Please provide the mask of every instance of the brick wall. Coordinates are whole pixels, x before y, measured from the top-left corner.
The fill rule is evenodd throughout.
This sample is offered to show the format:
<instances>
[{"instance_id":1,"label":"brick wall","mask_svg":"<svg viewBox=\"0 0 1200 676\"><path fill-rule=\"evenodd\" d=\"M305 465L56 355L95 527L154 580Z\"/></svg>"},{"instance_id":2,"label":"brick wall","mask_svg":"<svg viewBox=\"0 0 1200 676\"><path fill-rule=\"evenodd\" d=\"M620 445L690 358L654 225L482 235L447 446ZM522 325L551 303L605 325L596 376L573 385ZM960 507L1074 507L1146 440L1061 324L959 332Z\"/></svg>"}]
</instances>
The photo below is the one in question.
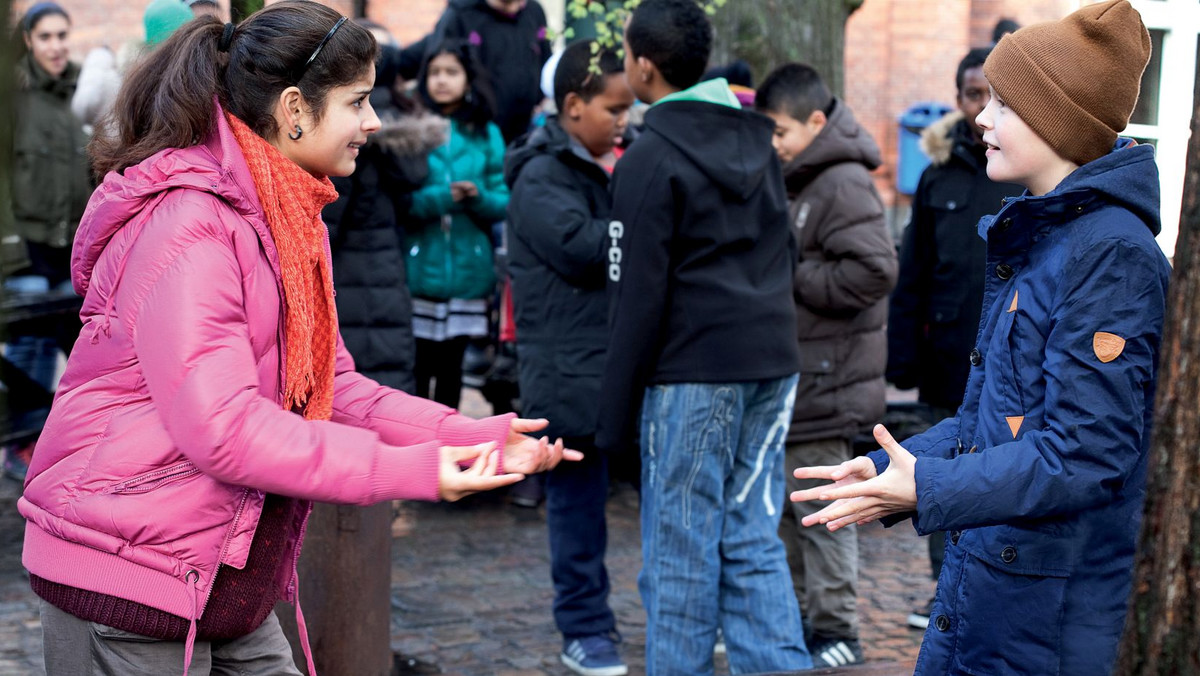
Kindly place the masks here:
<instances>
[{"instance_id":1,"label":"brick wall","mask_svg":"<svg viewBox=\"0 0 1200 676\"><path fill-rule=\"evenodd\" d=\"M898 151L898 118L910 105L924 101L939 101L953 106L956 92L954 82L957 64L971 47L988 44L995 21L1004 17L1012 18L1022 25L1059 18L1080 6L1082 0L960 0L935 4L922 0L866 0L861 8L850 17L846 35L846 100L862 124L875 138L884 155L884 164L876 173L877 186L888 206L904 205L908 199L895 191L895 170Z\"/></svg>"}]
</instances>

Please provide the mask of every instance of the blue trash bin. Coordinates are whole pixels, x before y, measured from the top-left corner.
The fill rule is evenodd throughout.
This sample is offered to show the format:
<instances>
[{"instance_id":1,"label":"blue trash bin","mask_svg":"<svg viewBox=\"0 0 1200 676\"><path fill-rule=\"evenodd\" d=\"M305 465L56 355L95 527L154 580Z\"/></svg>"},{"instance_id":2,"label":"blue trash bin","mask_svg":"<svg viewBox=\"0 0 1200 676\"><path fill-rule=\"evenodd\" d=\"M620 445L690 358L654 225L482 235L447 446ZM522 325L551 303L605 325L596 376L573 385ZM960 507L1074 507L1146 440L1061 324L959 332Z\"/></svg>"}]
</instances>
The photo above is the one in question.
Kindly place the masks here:
<instances>
[{"instance_id":1,"label":"blue trash bin","mask_svg":"<svg viewBox=\"0 0 1200 676\"><path fill-rule=\"evenodd\" d=\"M928 126L953 110L953 107L937 102L921 102L911 106L899 116L898 155L896 178L897 189L901 194L912 195L916 190L921 174L931 161L920 148L919 143L922 131Z\"/></svg>"}]
</instances>

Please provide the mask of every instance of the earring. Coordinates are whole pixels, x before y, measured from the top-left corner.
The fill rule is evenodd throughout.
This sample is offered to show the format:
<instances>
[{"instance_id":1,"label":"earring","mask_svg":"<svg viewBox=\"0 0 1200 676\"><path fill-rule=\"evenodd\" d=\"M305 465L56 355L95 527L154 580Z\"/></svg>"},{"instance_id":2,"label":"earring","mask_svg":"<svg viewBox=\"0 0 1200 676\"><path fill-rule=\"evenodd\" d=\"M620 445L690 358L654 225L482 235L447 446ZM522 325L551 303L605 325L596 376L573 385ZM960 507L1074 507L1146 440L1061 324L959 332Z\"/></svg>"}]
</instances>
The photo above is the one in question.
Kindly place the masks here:
<instances>
[{"instance_id":1,"label":"earring","mask_svg":"<svg viewBox=\"0 0 1200 676\"><path fill-rule=\"evenodd\" d=\"M299 125L295 125L295 133L289 133L288 138L294 141L296 141L300 139L303 133L302 129Z\"/></svg>"}]
</instances>

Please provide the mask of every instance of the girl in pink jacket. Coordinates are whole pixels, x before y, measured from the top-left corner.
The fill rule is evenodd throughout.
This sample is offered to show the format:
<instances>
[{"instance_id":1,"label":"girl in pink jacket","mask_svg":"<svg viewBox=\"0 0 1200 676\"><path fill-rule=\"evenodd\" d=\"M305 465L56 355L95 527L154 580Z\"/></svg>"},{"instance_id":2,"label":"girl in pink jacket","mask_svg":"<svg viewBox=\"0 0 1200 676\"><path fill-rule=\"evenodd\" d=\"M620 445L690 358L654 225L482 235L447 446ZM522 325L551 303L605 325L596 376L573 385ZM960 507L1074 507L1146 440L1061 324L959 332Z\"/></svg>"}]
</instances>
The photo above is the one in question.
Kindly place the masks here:
<instances>
[{"instance_id":1,"label":"girl in pink jacket","mask_svg":"<svg viewBox=\"0 0 1200 676\"><path fill-rule=\"evenodd\" d=\"M71 270L84 324L33 458L19 509L27 521L23 560L42 605L47 673L162 673L195 664L225 673L298 673L271 609L278 599L297 601L296 563L311 501L363 504L395 499L450 500L507 484L578 454L525 435L547 424L505 416L473 421L443 406L388 389L358 374L338 335L326 230L318 214L337 195L327 177L352 174L359 149L380 124L367 99L374 80L375 41L367 31L314 1L288 0L271 5L235 27L204 16L187 24L134 68L119 96L109 137L95 140L90 150L104 183L92 196L74 243Z\"/></svg>"}]
</instances>

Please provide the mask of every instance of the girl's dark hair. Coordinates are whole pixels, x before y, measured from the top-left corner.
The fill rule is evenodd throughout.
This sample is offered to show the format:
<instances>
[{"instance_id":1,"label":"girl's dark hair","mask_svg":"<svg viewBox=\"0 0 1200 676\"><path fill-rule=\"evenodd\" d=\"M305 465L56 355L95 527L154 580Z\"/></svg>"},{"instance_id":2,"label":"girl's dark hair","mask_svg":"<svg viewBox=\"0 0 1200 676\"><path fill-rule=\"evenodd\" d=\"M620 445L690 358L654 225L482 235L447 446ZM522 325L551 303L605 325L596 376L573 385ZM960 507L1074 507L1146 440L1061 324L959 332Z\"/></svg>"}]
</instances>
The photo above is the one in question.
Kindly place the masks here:
<instances>
[{"instance_id":1,"label":"girl's dark hair","mask_svg":"<svg viewBox=\"0 0 1200 676\"><path fill-rule=\"evenodd\" d=\"M53 2L40 2L31 6L21 18L16 28L16 35L13 41L16 51L16 57L21 57L28 53L24 38L29 36L40 21L48 16L62 16L70 25L71 21L67 12L59 5Z\"/></svg>"},{"instance_id":2,"label":"girl's dark hair","mask_svg":"<svg viewBox=\"0 0 1200 676\"><path fill-rule=\"evenodd\" d=\"M203 142L215 125L213 98L262 137L270 139L279 133L273 113L280 93L289 86L297 86L318 123L330 89L350 84L369 70L378 49L371 33L353 22L346 21L331 34L342 15L328 7L309 0L283 0L257 12L235 27L226 52L218 50L226 26L211 16L201 16L181 26L167 40L140 60L125 78L107 126L115 132L111 135L97 134L88 148L97 174L121 171L164 149L186 147Z\"/></svg>"},{"instance_id":3,"label":"girl's dark hair","mask_svg":"<svg viewBox=\"0 0 1200 676\"><path fill-rule=\"evenodd\" d=\"M488 123L493 119L493 99L482 72L482 68L469 43L463 40L450 39L444 41L431 50L427 52L421 67L417 86L418 98L424 107L432 111L441 111L442 107L431 99L428 89L428 72L430 64L438 55L447 54L455 57L463 67L467 77L467 88L461 104L450 116L455 119L470 133L476 135L486 135Z\"/></svg>"}]
</instances>

